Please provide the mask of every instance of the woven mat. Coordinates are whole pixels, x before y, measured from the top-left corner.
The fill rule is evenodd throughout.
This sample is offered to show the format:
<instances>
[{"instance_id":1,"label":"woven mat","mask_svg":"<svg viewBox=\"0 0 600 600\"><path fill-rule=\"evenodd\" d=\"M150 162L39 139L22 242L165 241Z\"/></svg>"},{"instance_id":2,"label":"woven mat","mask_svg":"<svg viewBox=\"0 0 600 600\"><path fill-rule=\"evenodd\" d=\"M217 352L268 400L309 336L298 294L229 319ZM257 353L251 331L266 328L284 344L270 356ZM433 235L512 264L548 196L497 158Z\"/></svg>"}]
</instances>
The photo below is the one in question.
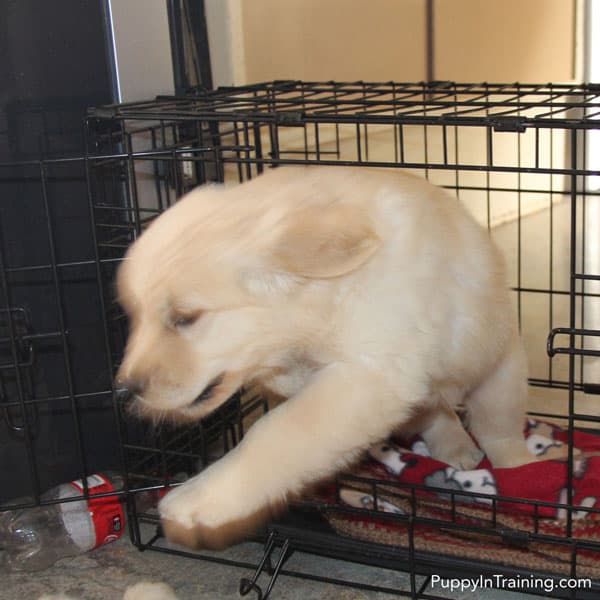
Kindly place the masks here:
<instances>
[{"instance_id":1,"label":"woven mat","mask_svg":"<svg viewBox=\"0 0 600 600\"><path fill-rule=\"evenodd\" d=\"M532 572L546 572L567 576L571 576L572 549L566 537L566 522L562 520L538 519L536 532L535 517L528 515L513 515L497 512L495 527L491 520L493 515L490 506L476 506L456 502L453 509L451 501L416 497L414 514L420 519L434 519L441 522L439 528L416 524L414 528L414 549L419 551L487 562L495 565L512 566ZM409 548L408 524L399 520L393 521L358 515L345 515L333 510L327 513L328 521L337 533L370 542ZM500 535L476 531L480 528L497 532L506 529L549 535L565 541L561 543L528 542L527 547L517 547L503 540ZM578 550L576 557L576 576L600 578L600 552ZM349 505L373 509L373 499L366 485L362 492L359 485L353 488L344 487L341 491L342 501ZM573 520L572 538L600 541L600 526L597 520ZM382 503L389 502L407 514L412 514L411 500L408 495L402 497L395 489L388 496L379 489L378 504L380 508ZM473 529L466 531L451 528L451 525L464 525ZM360 470L356 475L369 476Z\"/></svg>"}]
</instances>

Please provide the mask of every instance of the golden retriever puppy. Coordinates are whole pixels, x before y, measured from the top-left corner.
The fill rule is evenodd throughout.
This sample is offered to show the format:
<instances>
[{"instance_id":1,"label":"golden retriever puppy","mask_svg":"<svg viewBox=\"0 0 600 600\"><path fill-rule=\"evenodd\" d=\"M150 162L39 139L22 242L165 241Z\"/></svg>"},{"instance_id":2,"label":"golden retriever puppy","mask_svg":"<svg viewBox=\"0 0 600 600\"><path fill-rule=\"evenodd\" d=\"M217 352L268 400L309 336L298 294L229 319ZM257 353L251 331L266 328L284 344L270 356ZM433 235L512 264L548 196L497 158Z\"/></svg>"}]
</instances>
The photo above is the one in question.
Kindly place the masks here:
<instances>
[{"instance_id":1,"label":"golden retriever puppy","mask_svg":"<svg viewBox=\"0 0 600 600\"><path fill-rule=\"evenodd\" d=\"M141 413L176 420L198 419L214 410L245 382L256 381L288 399L255 424L237 448L161 500L159 509L168 538L192 546L222 547L238 539L288 497L355 460L363 450L398 428L421 433L435 457L457 468L473 469L483 456L457 418L453 407L464 400L470 432L496 468L533 461L523 439L526 366L499 253L482 230L453 197L424 181L396 171L345 167L282 167L234 188L211 186L197 188L155 220L130 249L118 273L118 296L130 320L131 332L116 382L130 390Z\"/></svg>"}]
</instances>

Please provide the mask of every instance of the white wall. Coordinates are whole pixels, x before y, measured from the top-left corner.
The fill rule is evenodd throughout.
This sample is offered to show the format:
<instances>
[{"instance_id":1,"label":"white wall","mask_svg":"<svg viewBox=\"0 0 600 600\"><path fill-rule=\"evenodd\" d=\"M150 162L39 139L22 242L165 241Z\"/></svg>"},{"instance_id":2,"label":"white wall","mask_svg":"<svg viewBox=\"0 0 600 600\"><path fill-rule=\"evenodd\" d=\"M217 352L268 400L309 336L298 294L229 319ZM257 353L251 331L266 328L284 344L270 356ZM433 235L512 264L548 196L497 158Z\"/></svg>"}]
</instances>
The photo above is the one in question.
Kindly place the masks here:
<instances>
[{"instance_id":1,"label":"white wall","mask_svg":"<svg viewBox=\"0 0 600 600\"><path fill-rule=\"evenodd\" d=\"M117 71L120 103L150 99L159 94L174 94L174 84L167 12L165 0L108 0L113 34L113 42Z\"/></svg>"},{"instance_id":2,"label":"white wall","mask_svg":"<svg viewBox=\"0 0 600 600\"><path fill-rule=\"evenodd\" d=\"M205 0L205 8L209 41L213 81L214 87L240 85L246 83L246 75L244 49L244 33L242 23L242 0Z\"/></svg>"},{"instance_id":3,"label":"white wall","mask_svg":"<svg viewBox=\"0 0 600 600\"><path fill-rule=\"evenodd\" d=\"M591 196L586 199L585 207L586 243L583 264L585 273L590 274L600 275L600 196ZM586 81L600 84L600 0L587 0L586 13L587 36L586 61ZM588 131L587 144L587 168L600 171L600 131ZM584 327L592 329L600 330L600 298L587 298L584 304ZM593 359L587 358L584 361L585 376L589 382L597 382L600 377L600 358ZM588 190L598 191L600 187L600 176L589 177ZM585 291L600 294L600 282L585 282ZM600 351L600 338L596 337L586 339L586 347Z\"/></svg>"}]
</instances>

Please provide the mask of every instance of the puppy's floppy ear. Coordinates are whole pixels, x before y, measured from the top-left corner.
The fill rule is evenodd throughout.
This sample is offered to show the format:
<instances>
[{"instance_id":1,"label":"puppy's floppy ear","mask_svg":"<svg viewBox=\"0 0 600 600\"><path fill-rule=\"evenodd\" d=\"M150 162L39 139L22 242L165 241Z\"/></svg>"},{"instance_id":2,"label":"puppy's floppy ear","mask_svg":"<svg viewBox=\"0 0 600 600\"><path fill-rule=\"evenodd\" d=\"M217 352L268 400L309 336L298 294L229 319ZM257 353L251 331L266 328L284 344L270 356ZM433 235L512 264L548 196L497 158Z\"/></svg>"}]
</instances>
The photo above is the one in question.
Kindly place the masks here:
<instances>
[{"instance_id":1,"label":"puppy's floppy ear","mask_svg":"<svg viewBox=\"0 0 600 600\"><path fill-rule=\"evenodd\" d=\"M333 205L325 207L313 207L299 211L291 216L290 220L272 250L271 262L277 269L297 276L314 279L322 279L338 277L350 273L366 263L380 245L381 241L372 228L364 211L354 206L342 205Z\"/></svg>"}]
</instances>

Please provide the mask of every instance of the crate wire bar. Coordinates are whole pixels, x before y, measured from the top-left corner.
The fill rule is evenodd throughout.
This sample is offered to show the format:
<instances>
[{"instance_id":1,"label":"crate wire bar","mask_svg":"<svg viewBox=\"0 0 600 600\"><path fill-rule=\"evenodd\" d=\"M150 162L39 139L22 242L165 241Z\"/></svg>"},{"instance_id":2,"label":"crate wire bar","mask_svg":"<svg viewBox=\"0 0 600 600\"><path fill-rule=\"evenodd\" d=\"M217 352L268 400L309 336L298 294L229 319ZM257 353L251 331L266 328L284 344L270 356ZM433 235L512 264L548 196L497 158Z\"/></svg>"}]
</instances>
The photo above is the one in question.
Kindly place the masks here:
<instances>
[{"instance_id":1,"label":"crate wire bar","mask_svg":"<svg viewBox=\"0 0 600 600\"><path fill-rule=\"evenodd\" d=\"M72 479L94 472L86 451L90 434L83 407L97 403L109 409L119 451L116 459L125 475L130 537L139 548L203 558L255 570L240 583L240 592L267 599L279 574L426 599L448 598L430 586L433 573L451 577L498 573L513 577L530 575L522 565L495 563L421 548L419 534L424 526L463 536L485 535L503 547L534 548L540 543L569 555L557 571L551 564L534 572L541 577L582 576L585 557L600 557L600 542L591 535L575 535L575 511L583 511L591 521L598 519L599 509L573 507L573 466L569 460L567 502L548 503L512 498L494 499L485 520L466 522L460 518L461 499L474 494L450 491L446 517L432 518L422 507L419 487L342 475L336 480L333 500L309 499L294 504L288 516L269 525L255 538L265 546L253 557L184 552L165 546L155 512L139 509L134 500L135 492L173 486L228 451L268 406L265 400L244 390L218 412L192 428L153 427L140 423L121 409L111 383L125 344L128 324L114 300L113 277L124 252L149 222L194 186L214 181L234 186L280 164L357 165L404 169L444 187L466 206L506 252L510 280L531 365L530 390L543 400L532 405L531 415L558 423L568 430L572 459L574 431L597 429L600 417L593 399L599 391L600 322L600 269L596 256L599 233L592 219L600 201L594 183L600 175L600 157L589 155L588 141L600 124L600 86L551 84L306 82L278 81L91 109L85 124L86 155L0 165L0 189L16 196L29 194L36 218L45 224L48 252L17 261L11 252L10 214L4 216L1 232L0 374L2 383L2 417L11 427L29 468L26 490L2 508L35 505L51 482L41 464L35 431L47 420L47 410L58 406L69 417L79 466ZM69 328L70 279L92 281L97 298L90 307L106 357L97 381L77 381L76 354ZM301 553L340 558L409 574L399 586L357 581L290 566ZM89 213L93 251L80 256L61 248L60 192L76 185L76 196ZM342 536L327 521L336 517L383 519L401 529L406 543L389 545ZM19 301L40 273L48 279L56 318L42 319L22 308ZM37 370L50 346L62 362L63 384L59 390L42 390L36 382ZM505 527L496 504L501 501L529 504L534 515L529 527ZM340 501L340 488L347 484L362 485L375 498L375 509L349 507ZM392 495L407 499L413 509L405 516L377 511L377 499ZM538 512L549 506L565 509L566 519L556 534L547 533ZM593 598L600 590L596 582L593 590L554 590L554 598ZM151 538L143 540L143 522L156 526ZM542 268L533 264L534 255L541 256ZM542 224L536 235L530 227L533 222ZM264 588L259 584L266 574L271 577ZM547 597L548 591L526 590Z\"/></svg>"},{"instance_id":2,"label":"crate wire bar","mask_svg":"<svg viewBox=\"0 0 600 600\"><path fill-rule=\"evenodd\" d=\"M562 420L572 434L576 423L591 425L599 420L592 410L576 410L575 393L597 393L597 379L590 379L587 360L597 356L597 323L588 328L584 309L599 299L598 274L585 271L585 247L591 233L581 226L586 217L585 203L597 202L598 192L587 185L587 180L598 175L600 166L585 155L587 130L597 129L600 112L600 87L591 85L459 84L450 82L416 83L353 83L278 81L270 83L223 89L182 98L159 98L155 101L103 107L90 113L98 122L111 121L131 143L131 136L147 127L156 131L146 152L156 152L156 140L166 141L165 131L177 131L170 147L188 174L202 167L201 182L208 178L228 184L249 179L272 165L289 164L359 165L407 169L445 187L469 204L489 231L506 220L518 221L518 238L511 273L520 316L532 296L544 297L547 307L544 336L536 340L550 355L533 365L531 385L561 393L561 410L537 409L531 415ZM262 567L274 575L263 596L268 596L277 573L294 573L283 568L291 553L298 549L367 561L375 552L374 545L284 523L270 525ZM502 530L497 521L495 502L489 524L466 526L455 520L436 524L445 528L486 532L513 544L528 544L536 540L572 547L571 574L576 574L578 551L598 550L597 541L571 539L572 517L568 509L564 536L551 539L536 528L531 532ZM530 281L523 260L528 244L520 222L530 212L545 210L550 216L547 245L549 257L546 281ZM397 549L388 564L401 565L412 573L410 589L402 593L415 597L433 597L417 587L414 574L429 565L468 573L466 562L452 557L428 558L414 548L414 526L428 520L416 513L408 517L409 548ZM566 211L559 212L561 200L569 201L570 235L569 276L556 274L557 247L555 225ZM305 502L295 508L296 513L355 512L346 506ZM241 591L262 593L256 584L260 566L254 578L243 580ZM135 205L138 220L142 222L154 209ZM275 568L269 560L276 545L282 550ZM174 189L181 190L182 175L175 173ZM504 206L512 204L512 215L506 216ZM375 498L380 482L372 482ZM528 324L521 319L521 325L526 335ZM480 573L490 568L481 562ZM534 503L536 512L543 503Z\"/></svg>"}]
</instances>

